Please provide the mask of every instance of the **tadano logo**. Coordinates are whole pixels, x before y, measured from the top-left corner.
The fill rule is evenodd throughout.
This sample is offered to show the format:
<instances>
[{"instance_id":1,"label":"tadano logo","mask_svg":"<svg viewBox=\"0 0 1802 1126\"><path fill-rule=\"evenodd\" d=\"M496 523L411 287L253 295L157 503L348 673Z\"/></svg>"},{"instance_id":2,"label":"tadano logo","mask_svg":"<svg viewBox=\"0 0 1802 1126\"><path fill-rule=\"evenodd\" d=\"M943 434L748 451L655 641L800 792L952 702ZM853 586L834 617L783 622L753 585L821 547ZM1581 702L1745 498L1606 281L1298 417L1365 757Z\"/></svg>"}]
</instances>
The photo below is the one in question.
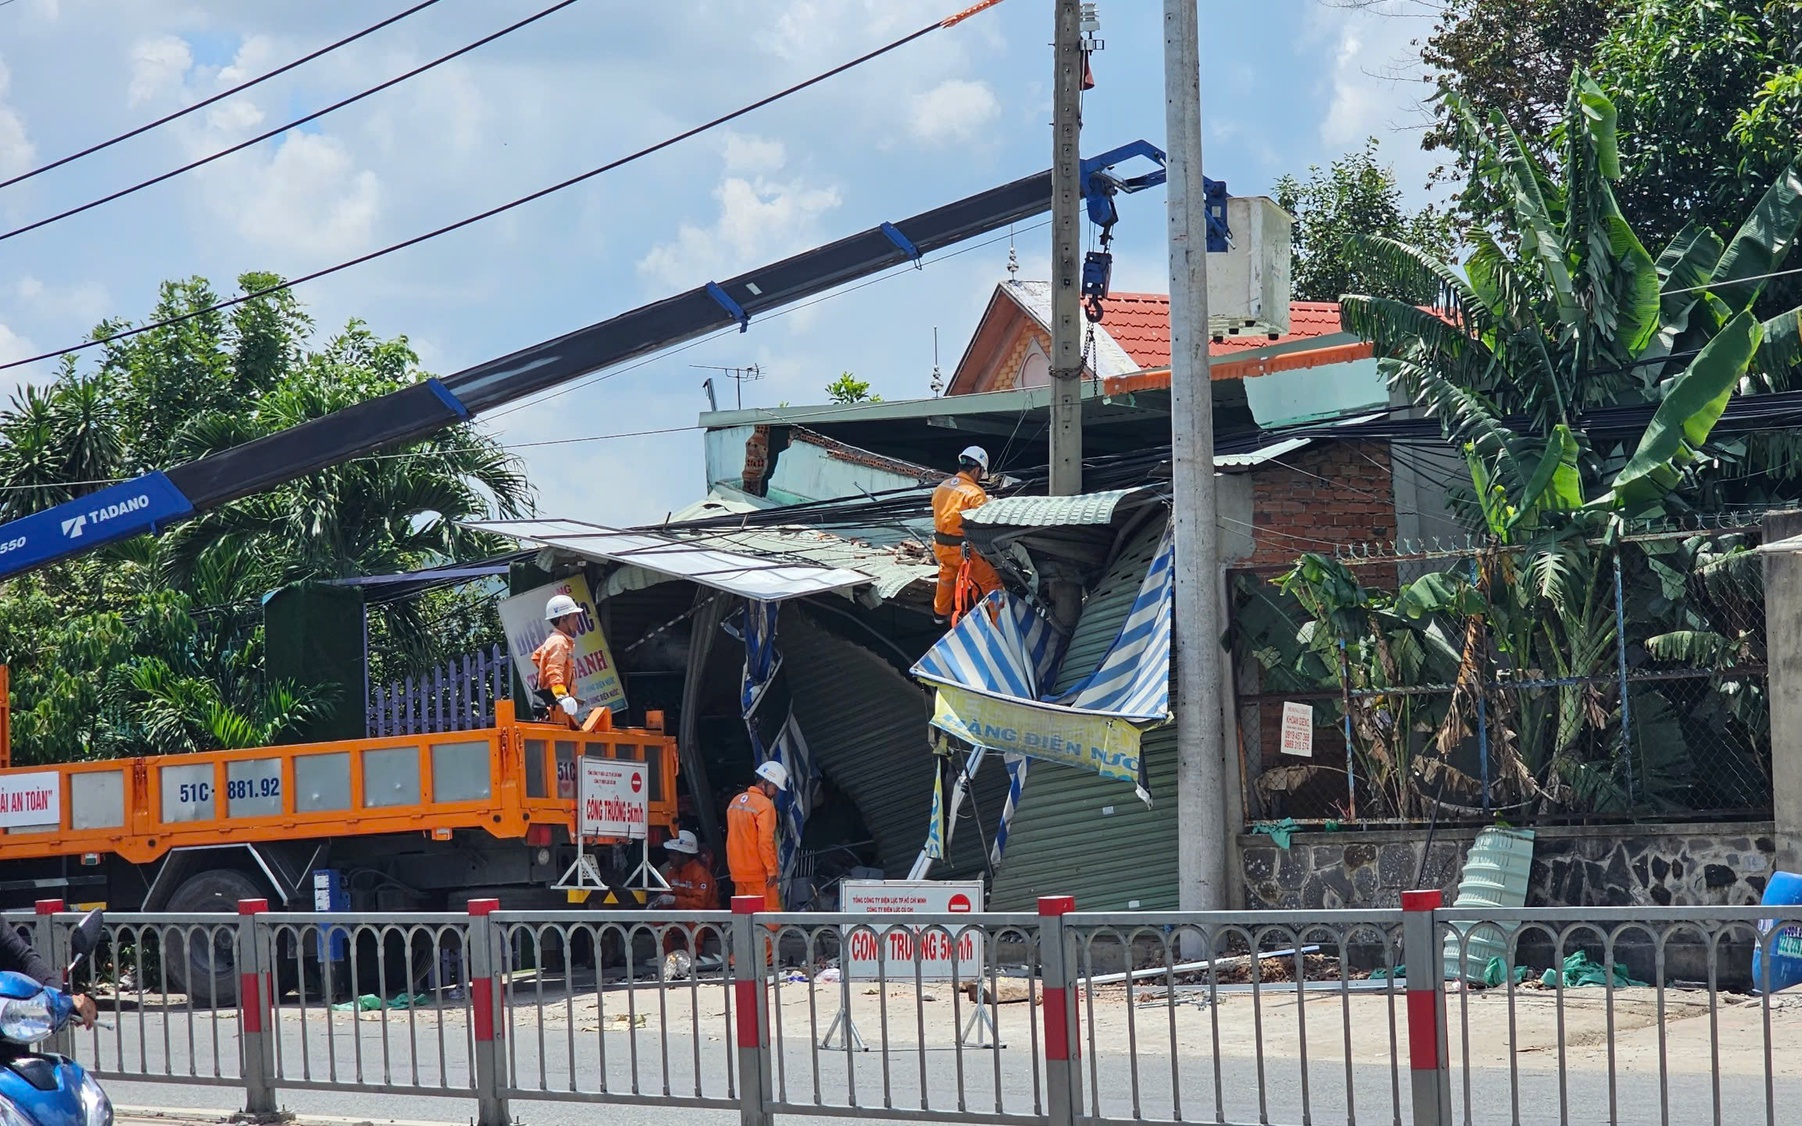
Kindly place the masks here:
<instances>
[{"instance_id":1,"label":"tadano logo","mask_svg":"<svg viewBox=\"0 0 1802 1126\"><path fill-rule=\"evenodd\" d=\"M74 539L83 537L85 528L90 522L97 524L150 507L150 498L146 493L116 503L105 505L62 521L61 528L66 538Z\"/></svg>"}]
</instances>

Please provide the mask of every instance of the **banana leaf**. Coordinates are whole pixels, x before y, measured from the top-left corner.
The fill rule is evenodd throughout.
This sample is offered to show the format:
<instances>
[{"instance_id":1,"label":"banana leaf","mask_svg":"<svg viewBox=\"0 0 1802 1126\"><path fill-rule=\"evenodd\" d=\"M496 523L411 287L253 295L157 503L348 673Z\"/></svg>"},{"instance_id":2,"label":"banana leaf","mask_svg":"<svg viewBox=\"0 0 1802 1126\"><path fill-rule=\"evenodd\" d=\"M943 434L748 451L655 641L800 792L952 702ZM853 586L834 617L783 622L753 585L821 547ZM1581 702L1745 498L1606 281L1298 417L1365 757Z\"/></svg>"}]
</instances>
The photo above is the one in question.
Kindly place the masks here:
<instances>
[{"instance_id":1,"label":"banana leaf","mask_svg":"<svg viewBox=\"0 0 1802 1126\"><path fill-rule=\"evenodd\" d=\"M1693 456L1694 450L1704 444L1758 347L1762 327L1747 311L1737 313L1676 378L1630 460L1614 480L1609 500L1615 508L1635 511L1656 503L1677 486L1682 468Z\"/></svg>"}]
</instances>

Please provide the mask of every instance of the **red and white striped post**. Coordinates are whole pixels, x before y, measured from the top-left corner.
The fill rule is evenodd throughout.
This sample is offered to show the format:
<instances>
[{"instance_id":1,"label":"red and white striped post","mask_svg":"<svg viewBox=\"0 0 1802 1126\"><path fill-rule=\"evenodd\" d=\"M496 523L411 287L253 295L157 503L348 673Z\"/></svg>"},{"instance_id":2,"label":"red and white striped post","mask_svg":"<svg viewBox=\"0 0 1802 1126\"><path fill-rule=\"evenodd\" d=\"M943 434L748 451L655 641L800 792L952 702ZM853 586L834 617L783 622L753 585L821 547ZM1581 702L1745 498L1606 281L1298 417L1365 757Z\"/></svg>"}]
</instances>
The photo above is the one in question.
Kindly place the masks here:
<instances>
[{"instance_id":1,"label":"red and white striped post","mask_svg":"<svg viewBox=\"0 0 1802 1126\"><path fill-rule=\"evenodd\" d=\"M43 899L35 902L35 921L33 947L46 962L59 969L64 969L69 961L59 949L54 923L55 916L67 910L65 901L60 899ZM63 1054L69 1054L73 1049L73 1033L66 1028L54 1036L50 1043L50 1049ZM64 987L70 985L65 971L63 982Z\"/></svg>"},{"instance_id":2,"label":"red and white striped post","mask_svg":"<svg viewBox=\"0 0 1802 1126\"><path fill-rule=\"evenodd\" d=\"M753 918L767 906L763 896L735 896L731 899L733 1002L738 1068L741 1126L770 1126L770 1073L768 1065L768 1020L764 982L764 938Z\"/></svg>"},{"instance_id":3,"label":"red and white striped post","mask_svg":"<svg viewBox=\"0 0 1802 1126\"><path fill-rule=\"evenodd\" d=\"M1443 961L1443 952L1435 925L1435 912L1444 907L1442 890L1404 892L1402 896L1406 1007L1414 1126L1449 1126L1452 1121L1450 1101L1450 1079L1447 1055Z\"/></svg>"},{"instance_id":4,"label":"red and white striped post","mask_svg":"<svg viewBox=\"0 0 1802 1126\"><path fill-rule=\"evenodd\" d=\"M469 917L466 942L470 980L471 1026L474 1042L474 1064L478 1110L475 1126L510 1126L511 1120L506 1094L505 1023L502 997L501 954L504 947L496 941L495 927L489 916L500 909L499 900L492 899L469 899L467 909Z\"/></svg>"},{"instance_id":5,"label":"red and white striped post","mask_svg":"<svg viewBox=\"0 0 1802 1126\"><path fill-rule=\"evenodd\" d=\"M236 963L239 974L238 1002L240 1025L241 1068L246 1092L245 1115L255 1117L274 1115L278 1112L274 1086L274 1043L268 1019L272 1004L271 976L264 965L257 930L257 915L268 911L267 899L243 899L237 905L239 918L236 949Z\"/></svg>"},{"instance_id":6,"label":"red and white striped post","mask_svg":"<svg viewBox=\"0 0 1802 1126\"><path fill-rule=\"evenodd\" d=\"M1075 911L1074 896L1057 896L1038 899L1041 976L1043 991L1042 1013L1047 1086L1047 1112L1050 1126L1075 1126L1082 1106L1079 1012L1072 974L1068 935L1064 927L1064 916Z\"/></svg>"}]
</instances>

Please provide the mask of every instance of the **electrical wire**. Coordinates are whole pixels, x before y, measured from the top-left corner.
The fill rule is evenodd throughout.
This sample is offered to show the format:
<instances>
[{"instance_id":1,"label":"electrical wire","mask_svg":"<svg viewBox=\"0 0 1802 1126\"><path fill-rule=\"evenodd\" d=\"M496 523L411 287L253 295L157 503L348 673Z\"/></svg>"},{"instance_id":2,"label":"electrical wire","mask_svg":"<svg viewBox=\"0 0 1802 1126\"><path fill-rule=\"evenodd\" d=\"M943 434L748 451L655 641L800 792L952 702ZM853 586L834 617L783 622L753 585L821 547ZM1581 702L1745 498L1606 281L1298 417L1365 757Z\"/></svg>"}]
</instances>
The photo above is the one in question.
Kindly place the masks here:
<instances>
[{"instance_id":1,"label":"electrical wire","mask_svg":"<svg viewBox=\"0 0 1802 1126\"><path fill-rule=\"evenodd\" d=\"M261 75L126 132L0 182L1 190L99 152L215 104L357 41L436 4L440 0L424 0L390 17Z\"/></svg>"},{"instance_id":2,"label":"electrical wire","mask_svg":"<svg viewBox=\"0 0 1802 1126\"><path fill-rule=\"evenodd\" d=\"M556 4L409 71L299 118L265 131L243 141L136 184L0 234L0 242L28 233L128 196L243 150L365 99L471 52L572 5L579 0L560 0Z\"/></svg>"},{"instance_id":3,"label":"electrical wire","mask_svg":"<svg viewBox=\"0 0 1802 1126\"><path fill-rule=\"evenodd\" d=\"M837 66L677 134L592 169L506 203L361 256L183 314L92 339L84 343L0 364L1 371L53 359L179 324L338 273L456 231L533 202L649 156L742 117L894 51L941 28L950 27L978 11L991 7L1001 0L986 0L970 9L906 35Z\"/></svg>"}]
</instances>

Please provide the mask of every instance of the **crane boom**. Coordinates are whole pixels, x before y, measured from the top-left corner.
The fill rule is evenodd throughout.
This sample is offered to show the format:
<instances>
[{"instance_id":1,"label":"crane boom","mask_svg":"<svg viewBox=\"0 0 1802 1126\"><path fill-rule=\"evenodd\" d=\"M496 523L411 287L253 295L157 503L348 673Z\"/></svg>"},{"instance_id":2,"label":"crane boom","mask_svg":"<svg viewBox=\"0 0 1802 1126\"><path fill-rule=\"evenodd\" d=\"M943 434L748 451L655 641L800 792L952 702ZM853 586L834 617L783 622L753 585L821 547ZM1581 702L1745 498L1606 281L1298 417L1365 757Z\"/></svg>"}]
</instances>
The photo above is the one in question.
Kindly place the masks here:
<instances>
[{"instance_id":1,"label":"crane boom","mask_svg":"<svg viewBox=\"0 0 1802 1126\"><path fill-rule=\"evenodd\" d=\"M737 324L744 332L751 318L1046 211L1052 202L1051 173L1046 170L903 220L881 225L718 283L710 283L439 379L433 378L165 471L155 471L0 525L0 580L142 533L156 533L174 522L368 453L422 439L448 426L550 387ZM1094 200L1163 183L1163 152L1140 140L1082 162L1084 194ZM1113 166L1140 156L1157 165L1152 171L1126 179L1112 173Z\"/></svg>"}]
</instances>

